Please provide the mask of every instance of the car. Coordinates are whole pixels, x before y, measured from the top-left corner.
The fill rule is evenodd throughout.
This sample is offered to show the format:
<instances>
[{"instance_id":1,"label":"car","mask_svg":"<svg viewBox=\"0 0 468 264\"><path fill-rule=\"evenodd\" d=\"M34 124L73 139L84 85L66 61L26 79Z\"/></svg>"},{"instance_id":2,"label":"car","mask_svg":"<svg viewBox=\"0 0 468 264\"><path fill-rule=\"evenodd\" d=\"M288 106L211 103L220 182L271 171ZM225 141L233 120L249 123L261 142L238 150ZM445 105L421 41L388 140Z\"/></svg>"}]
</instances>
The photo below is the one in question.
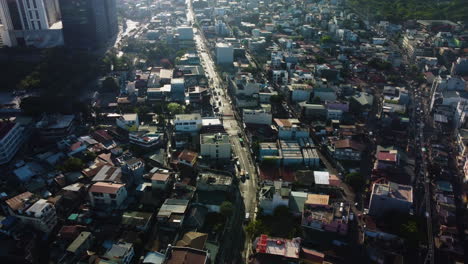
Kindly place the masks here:
<instances>
[{"instance_id":1,"label":"car","mask_svg":"<svg viewBox=\"0 0 468 264\"><path fill-rule=\"evenodd\" d=\"M245 178L248 179L250 179L249 173L247 171L245 174Z\"/></svg>"}]
</instances>

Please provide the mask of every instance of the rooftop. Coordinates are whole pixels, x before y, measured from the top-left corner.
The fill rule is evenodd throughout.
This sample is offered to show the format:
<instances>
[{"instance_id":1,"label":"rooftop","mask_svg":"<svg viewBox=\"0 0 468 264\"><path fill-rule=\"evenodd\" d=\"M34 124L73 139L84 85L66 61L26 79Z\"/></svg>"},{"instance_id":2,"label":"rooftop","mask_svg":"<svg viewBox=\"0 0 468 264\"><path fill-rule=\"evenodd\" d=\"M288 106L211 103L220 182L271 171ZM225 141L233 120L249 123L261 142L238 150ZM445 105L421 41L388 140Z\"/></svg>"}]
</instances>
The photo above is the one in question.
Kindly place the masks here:
<instances>
[{"instance_id":1,"label":"rooftop","mask_svg":"<svg viewBox=\"0 0 468 264\"><path fill-rule=\"evenodd\" d=\"M230 143L229 136L228 134L222 133L217 133L215 134L204 134L200 135L200 144L211 144L224 143L228 144Z\"/></svg>"},{"instance_id":2,"label":"rooftop","mask_svg":"<svg viewBox=\"0 0 468 264\"><path fill-rule=\"evenodd\" d=\"M374 184L373 189L373 194L383 196L387 196L391 198L402 200L405 200L409 202L413 202L413 198L412 187L408 185L404 185L395 183L394 182L390 182L387 184Z\"/></svg>"},{"instance_id":3,"label":"rooftop","mask_svg":"<svg viewBox=\"0 0 468 264\"><path fill-rule=\"evenodd\" d=\"M6 199L6 204L14 211L21 210L25 209L25 208L31 200L32 197L33 199L33 194L30 192L25 192L23 193L18 195L7 200Z\"/></svg>"},{"instance_id":4,"label":"rooftop","mask_svg":"<svg viewBox=\"0 0 468 264\"><path fill-rule=\"evenodd\" d=\"M92 186L89 190L89 192L98 193L116 194L120 188L122 188L126 185L124 184L120 184L104 182L96 182L96 183L92 185Z\"/></svg>"},{"instance_id":5,"label":"rooftop","mask_svg":"<svg viewBox=\"0 0 468 264\"><path fill-rule=\"evenodd\" d=\"M67 251L70 252L75 253L78 248L90 237L93 235L89 232L81 232L77 238L68 246Z\"/></svg>"},{"instance_id":6,"label":"rooftop","mask_svg":"<svg viewBox=\"0 0 468 264\"><path fill-rule=\"evenodd\" d=\"M350 148L357 151L364 151L365 147L365 146L352 140L348 139L346 139L342 140L334 141L335 148L337 149L346 148Z\"/></svg>"},{"instance_id":7,"label":"rooftop","mask_svg":"<svg viewBox=\"0 0 468 264\"><path fill-rule=\"evenodd\" d=\"M328 205L329 203L329 195L313 194L308 194L307 199L305 203L307 204L316 205Z\"/></svg>"},{"instance_id":8,"label":"rooftop","mask_svg":"<svg viewBox=\"0 0 468 264\"><path fill-rule=\"evenodd\" d=\"M207 252L201 250L185 247L173 247L167 250L171 250L165 263L168 264L204 264L207 260L208 256Z\"/></svg>"},{"instance_id":9,"label":"rooftop","mask_svg":"<svg viewBox=\"0 0 468 264\"><path fill-rule=\"evenodd\" d=\"M154 173L151 178L152 181L164 181L164 182L168 180L170 178L171 174L172 173L166 172L156 172L158 173Z\"/></svg>"},{"instance_id":10,"label":"rooftop","mask_svg":"<svg viewBox=\"0 0 468 264\"><path fill-rule=\"evenodd\" d=\"M197 113L192 113L194 114L179 114L175 116L175 120L179 121L182 120L201 120L201 115Z\"/></svg>"},{"instance_id":11,"label":"rooftop","mask_svg":"<svg viewBox=\"0 0 468 264\"><path fill-rule=\"evenodd\" d=\"M267 254L286 257L289 258L298 259L299 257L300 242L300 238L289 239L269 237L265 235L261 235L260 237L256 239L254 243L256 246L257 252L261 254Z\"/></svg>"},{"instance_id":12,"label":"rooftop","mask_svg":"<svg viewBox=\"0 0 468 264\"><path fill-rule=\"evenodd\" d=\"M293 126L294 125L299 125L302 123L297 119L279 119L275 118L274 121L278 127L289 128Z\"/></svg>"},{"instance_id":13,"label":"rooftop","mask_svg":"<svg viewBox=\"0 0 468 264\"><path fill-rule=\"evenodd\" d=\"M100 181L113 182L119 182L122 176L122 172L120 167L116 167L108 165L104 165L99 171L96 175L97 176L93 177L92 181L96 182Z\"/></svg>"}]
</instances>

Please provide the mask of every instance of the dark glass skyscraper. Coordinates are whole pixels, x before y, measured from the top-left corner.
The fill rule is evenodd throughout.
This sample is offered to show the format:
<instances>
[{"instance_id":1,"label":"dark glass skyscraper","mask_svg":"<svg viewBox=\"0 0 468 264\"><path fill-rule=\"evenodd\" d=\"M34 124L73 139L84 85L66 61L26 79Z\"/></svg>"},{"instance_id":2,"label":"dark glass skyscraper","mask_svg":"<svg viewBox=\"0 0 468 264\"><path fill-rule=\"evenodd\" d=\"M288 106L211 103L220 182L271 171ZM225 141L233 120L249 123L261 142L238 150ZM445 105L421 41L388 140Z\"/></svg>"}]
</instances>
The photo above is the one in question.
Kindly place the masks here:
<instances>
[{"instance_id":1,"label":"dark glass skyscraper","mask_svg":"<svg viewBox=\"0 0 468 264\"><path fill-rule=\"evenodd\" d=\"M115 40L118 33L118 28L116 6L116 0L60 0L60 6L62 18L64 39L66 46L71 48L91 50L105 47Z\"/></svg>"}]
</instances>

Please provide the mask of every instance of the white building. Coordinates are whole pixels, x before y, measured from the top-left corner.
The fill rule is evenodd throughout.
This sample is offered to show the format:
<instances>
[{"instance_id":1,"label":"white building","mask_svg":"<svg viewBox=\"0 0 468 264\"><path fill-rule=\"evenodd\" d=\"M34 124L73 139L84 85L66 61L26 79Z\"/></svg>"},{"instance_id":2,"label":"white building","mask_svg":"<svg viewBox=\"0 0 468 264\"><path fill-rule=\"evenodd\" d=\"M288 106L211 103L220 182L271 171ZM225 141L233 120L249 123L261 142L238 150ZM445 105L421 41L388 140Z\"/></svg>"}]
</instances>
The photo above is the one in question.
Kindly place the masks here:
<instances>
[{"instance_id":1,"label":"white building","mask_svg":"<svg viewBox=\"0 0 468 264\"><path fill-rule=\"evenodd\" d=\"M177 32L179 35L179 39L182 40L193 40L193 28L188 26L181 26L177 28Z\"/></svg>"},{"instance_id":2,"label":"white building","mask_svg":"<svg viewBox=\"0 0 468 264\"><path fill-rule=\"evenodd\" d=\"M91 206L96 207L102 207L109 208L107 207L115 208L119 208L127 197L127 192L124 184L119 184L108 182L95 182L90 188L88 192Z\"/></svg>"},{"instance_id":3,"label":"white building","mask_svg":"<svg viewBox=\"0 0 468 264\"><path fill-rule=\"evenodd\" d=\"M0 165L7 163L13 158L24 141L24 134L23 132L24 128L17 123L9 122L0 122Z\"/></svg>"},{"instance_id":4,"label":"white building","mask_svg":"<svg viewBox=\"0 0 468 264\"><path fill-rule=\"evenodd\" d=\"M278 138L281 139L290 139L305 138L309 137L309 131L307 128L301 127L301 122L297 119L274 119L274 121L278 129Z\"/></svg>"},{"instance_id":5,"label":"white building","mask_svg":"<svg viewBox=\"0 0 468 264\"><path fill-rule=\"evenodd\" d=\"M139 126L139 121L138 114L125 114L116 119L116 124L118 127L128 131L137 131Z\"/></svg>"},{"instance_id":6,"label":"white building","mask_svg":"<svg viewBox=\"0 0 468 264\"><path fill-rule=\"evenodd\" d=\"M10 215L14 216L20 219L24 224L33 226L36 229L45 233L50 233L57 224L57 219L55 207L50 203L46 200L42 199L37 199L33 194L29 192L25 192L5 201L8 208L7 208Z\"/></svg>"},{"instance_id":7,"label":"white building","mask_svg":"<svg viewBox=\"0 0 468 264\"><path fill-rule=\"evenodd\" d=\"M272 116L271 112L265 109L243 109L243 119L244 123L249 124L256 124L271 125L272 121Z\"/></svg>"},{"instance_id":8,"label":"white building","mask_svg":"<svg viewBox=\"0 0 468 264\"><path fill-rule=\"evenodd\" d=\"M217 43L216 46L216 54L217 64L232 64L234 60L234 50L232 45L228 43Z\"/></svg>"},{"instance_id":9,"label":"white building","mask_svg":"<svg viewBox=\"0 0 468 264\"><path fill-rule=\"evenodd\" d=\"M217 133L215 134L204 134L200 135L200 153L202 157L212 159L231 159L231 145L228 134Z\"/></svg>"},{"instance_id":10,"label":"white building","mask_svg":"<svg viewBox=\"0 0 468 264\"><path fill-rule=\"evenodd\" d=\"M3 44L9 46L15 46L19 45L34 46L40 48L45 48L63 45L62 25L60 19L60 13L58 0L0 0L0 20L2 24L0 35L2 36Z\"/></svg>"},{"instance_id":11,"label":"white building","mask_svg":"<svg viewBox=\"0 0 468 264\"><path fill-rule=\"evenodd\" d=\"M202 118L200 114L196 113L192 114L184 114L176 115L174 121L174 126L176 131L181 132L196 132L200 130L202 126Z\"/></svg>"},{"instance_id":12,"label":"white building","mask_svg":"<svg viewBox=\"0 0 468 264\"><path fill-rule=\"evenodd\" d=\"M292 84L288 86L288 89L290 93L291 99L294 102L310 101L311 95L313 91L313 87L307 84Z\"/></svg>"},{"instance_id":13,"label":"white building","mask_svg":"<svg viewBox=\"0 0 468 264\"><path fill-rule=\"evenodd\" d=\"M259 93L260 85L260 84L256 82L251 73L247 74L243 74L235 76L235 82L234 91L236 95L251 96Z\"/></svg>"}]
</instances>

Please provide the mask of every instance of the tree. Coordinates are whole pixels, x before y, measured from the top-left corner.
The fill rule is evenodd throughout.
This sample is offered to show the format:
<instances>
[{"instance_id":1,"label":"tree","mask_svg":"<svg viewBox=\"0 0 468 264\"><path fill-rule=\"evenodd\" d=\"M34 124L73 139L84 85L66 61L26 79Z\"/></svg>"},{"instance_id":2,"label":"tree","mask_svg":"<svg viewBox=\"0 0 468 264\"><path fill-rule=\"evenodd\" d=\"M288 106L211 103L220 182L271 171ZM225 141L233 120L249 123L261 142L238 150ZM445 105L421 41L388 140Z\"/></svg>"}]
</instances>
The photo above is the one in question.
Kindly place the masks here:
<instances>
[{"instance_id":1,"label":"tree","mask_svg":"<svg viewBox=\"0 0 468 264\"><path fill-rule=\"evenodd\" d=\"M138 115L142 117L146 115L150 112L151 109L147 106L143 105L141 106L135 107L134 112L138 114Z\"/></svg>"},{"instance_id":2,"label":"tree","mask_svg":"<svg viewBox=\"0 0 468 264\"><path fill-rule=\"evenodd\" d=\"M251 239L254 237L257 237L258 235L267 233L265 229L265 227L262 221L260 220L252 220L254 221L250 221L249 223L245 228L245 232L246 232L248 237Z\"/></svg>"},{"instance_id":3,"label":"tree","mask_svg":"<svg viewBox=\"0 0 468 264\"><path fill-rule=\"evenodd\" d=\"M116 79L112 77L106 77L106 78L102 83L101 88L102 86L102 91L107 92L115 92L119 90L119 86Z\"/></svg>"},{"instance_id":4,"label":"tree","mask_svg":"<svg viewBox=\"0 0 468 264\"><path fill-rule=\"evenodd\" d=\"M284 99L284 96L282 95L272 95L270 98L270 103L273 104L278 105L282 103Z\"/></svg>"},{"instance_id":5,"label":"tree","mask_svg":"<svg viewBox=\"0 0 468 264\"><path fill-rule=\"evenodd\" d=\"M277 206L274 210L274 214L273 212L274 217L278 218L285 217L289 217L290 213L289 208L287 206L283 205L279 206Z\"/></svg>"},{"instance_id":6,"label":"tree","mask_svg":"<svg viewBox=\"0 0 468 264\"><path fill-rule=\"evenodd\" d=\"M170 114L173 115L180 114L184 113L184 107L177 103L169 103L167 106L167 108Z\"/></svg>"},{"instance_id":7,"label":"tree","mask_svg":"<svg viewBox=\"0 0 468 264\"><path fill-rule=\"evenodd\" d=\"M91 161L96 160L94 159L98 156L95 153L87 150L84 153L84 159L87 161Z\"/></svg>"},{"instance_id":8,"label":"tree","mask_svg":"<svg viewBox=\"0 0 468 264\"><path fill-rule=\"evenodd\" d=\"M227 218L231 216L234 210L233 204L232 203L228 201L225 201L221 204L220 209L220 213Z\"/></svg>"},{"instance_id":9,"label":"tree","mask_svg":"<svg viewBox=\"0 0 468 264\"><path fill-rule=\"evenodd\" d=\"M360 173L354 172L352 173L350 173L345 176L345 182L351 186L356 192L360 192L363 190L366 183L365 179L364 178Z\"/></svg>"},{"instance_id":10,"label":"tree","mask_svg":"<svg viewBox=\"0 0 468 264\"><path fill-rule=\"evenodd\" d=\"M325 58L324 58L321 56L317 56L319 55L315 56L316 63L319 64L324 64L326 62Z\"/></svg>"},{"instance_id":11,"label":"tree","mask_svg":"<svg viewBox=\"0 0 468 264\"><path fill-rule=\"evenodd\" d=\"M81 171L84 167L84 163L81 159L72 157L71 157L65 161L62 165L58 167L58 169L64 172L68 172Z\"/></svg>"},{"instance_id":12,"label":"tree","mask_svg":"<svg viewBox=\"0 0 468 264\"><path fill-rule=\"evenodd\" d=\"M327 44L331 42L332 42L332 37L327 35L324 36L323 35L320 39L320 42L323 44Z\"/></svg>"}]
</instances>

